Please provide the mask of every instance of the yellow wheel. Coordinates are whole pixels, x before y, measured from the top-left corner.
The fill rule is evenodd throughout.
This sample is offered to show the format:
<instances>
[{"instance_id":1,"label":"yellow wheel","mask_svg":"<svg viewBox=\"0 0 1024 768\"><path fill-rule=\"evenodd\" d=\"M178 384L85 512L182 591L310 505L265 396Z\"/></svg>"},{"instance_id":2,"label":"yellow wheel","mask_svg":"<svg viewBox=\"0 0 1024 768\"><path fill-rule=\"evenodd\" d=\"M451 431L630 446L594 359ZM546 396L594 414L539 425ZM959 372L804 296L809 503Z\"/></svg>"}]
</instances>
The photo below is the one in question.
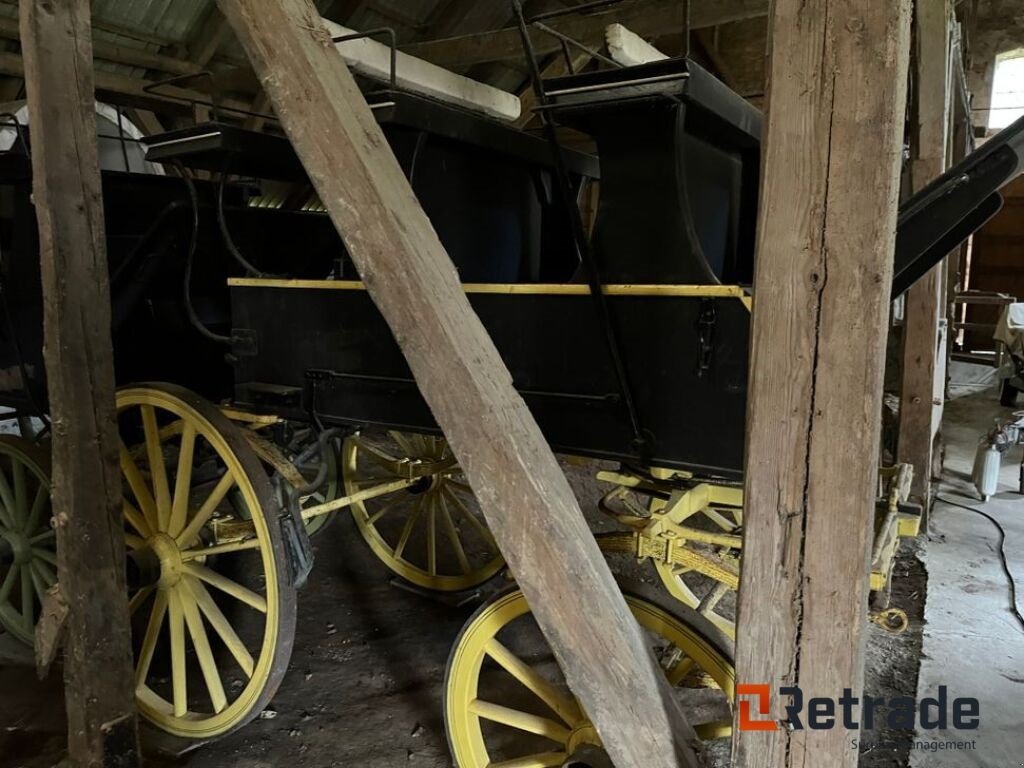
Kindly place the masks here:
<instances>
[{"instance_id":1,"label":"yellow wheel","mask_svg":"<svg viewBox=\"0 0 1024 768\"><path fill-rule=\"evenodd\" d=\"M0 624L14 637L28 645L32 644L42 596L56 580L57 565L55 532L51 526L49 454L25 439L11 435L0 435Z\"/></svg>"},{"instance_id":2,"label":"yellow wheel","mask_svg":"<svg viewBox=\"0 0 1024 768\"><path fill-rule=\"evenodd\" d=\"M676 479L664 483L645 475L635 475L623 484L620 473L601 473L598 478L617 483L599 502L599 507L623 525L643 536L653 537L664 546L666 536L671 536L672 550L677 555L688 553L694 556L688 560L668 562L655 558L651 560L664 586L675 599L697 612L730 638L735 638L736 583L741 554L743 520L742 497L737 489L697 482L682 486Z\"/></svg>"},{"instance_id":3,"label":"yellow wheel","mask_svg":"<svg viewBox=\"0 0 1024 768\"><path fill-rule=\"evenodd\" d=\"M539 768L559 766L588 746L600 746L600 737L566 684L552 652L536 624L521 591L513 587L481 607L462 630L449 658L445 695L446 732L456 768L511 766ZM733 643L693 611L640 587L624 587L625 598L671 684L682 689L678 698L688 718L713 754L728 754L734 684Z\"/></svg>"},{"instance_id":4,"label":"yellow wheel","mask_svg":"<svg viewBox=\"0 0 1024 768\"><path fill-rule=\"evenodd\" d=\"M736 633L735 617L737 593L736 589L727 584L678 564L655 561L655 567L665 587L674 598L696 611L729 637L735 639ZM743 516L741 507L719 506L708 506L684 521L683 525L712 533L721 533L737 536L742 532ZM721 546L689 540L684 545L702 554L715 557L720 561L739 567L742 551L740 546ZM665 506L665 501L653 497L650 508L653 513Z\"/></svg>"},{"instance_id":5,"label":"yellow wheel","mask_svg":"<svg viewBox=\"0 0 1024 768\"><path fill-rule=\"evenodd\" d=\"M489 580L503 568L504 562L472 492L444 438L391 431L385 434L367 433L351 436L344 442L342 462L345 495L399 487L370 500L357 502L350 507L358 529L373 551L388 568L411 583L427 589L449 592L471 589Z\"/></svg>"},{"instance_id":6,"label":"yellow wheel","mask_svg":"<svg viewBox=\"0 0 1024 768\"><path fill-rule=\"evenodd\" d=\"M213 405L183 388L165 384L147 384L119 391L117 400L130 599L134 637L136 694L139 711L158 728L183 738L204 739L223 735L251 720L270 701L288 665L294 634L296 598L267 474L239 431Z\"/></svg>"}]
</instances>

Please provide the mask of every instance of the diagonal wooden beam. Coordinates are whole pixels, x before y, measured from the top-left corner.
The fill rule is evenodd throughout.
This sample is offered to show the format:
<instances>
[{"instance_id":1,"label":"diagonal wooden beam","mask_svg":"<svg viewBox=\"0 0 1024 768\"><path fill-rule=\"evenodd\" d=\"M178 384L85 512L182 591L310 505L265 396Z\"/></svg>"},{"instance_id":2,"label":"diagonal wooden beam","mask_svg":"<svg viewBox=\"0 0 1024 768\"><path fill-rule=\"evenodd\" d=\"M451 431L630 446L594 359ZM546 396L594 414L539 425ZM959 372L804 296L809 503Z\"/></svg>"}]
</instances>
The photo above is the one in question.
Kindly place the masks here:
<instances>
[{"instance_id":1,"label":"diagonal wooden beam","mask_svg":"<svg viewBox=\"0 0 1024 768\"><path fill-rule=\"evenodd\" d=\"M617 765L650 768L696 768L698 743L609 570L566 479L486 331L467 300L456 271L356 84L332 44L310 0L217 0L253 64L294 147L361 274L370 295L395 335L425 398L478 495L492 531L569 681Z\"/></svg>"},{"instance_id":2,"label":"diagonal wooden beam","mask_svg":"<svg viewBox=\"0 0 1024 768\"><path fill-rule=\"evenodd\" d=\"M613 6L611 10L584 16L574 16L552 21L550 26L576 39L591 38L595 35L603 35L605 27L612 22L621 23L642 37L654 39L679 33L683 27L683 0L626 0L620 5ZM414 44L403 48L406 52L448 68L523 58L521 39L516 28L507 28L493 32L463 36ZM693 0L691 15L691 29L698 29L751 18L767 16L770 0ZM551 35L535 32L533 36L538 56L545 56L560 50L560 42Z\"/></svg>"}]
</instances>

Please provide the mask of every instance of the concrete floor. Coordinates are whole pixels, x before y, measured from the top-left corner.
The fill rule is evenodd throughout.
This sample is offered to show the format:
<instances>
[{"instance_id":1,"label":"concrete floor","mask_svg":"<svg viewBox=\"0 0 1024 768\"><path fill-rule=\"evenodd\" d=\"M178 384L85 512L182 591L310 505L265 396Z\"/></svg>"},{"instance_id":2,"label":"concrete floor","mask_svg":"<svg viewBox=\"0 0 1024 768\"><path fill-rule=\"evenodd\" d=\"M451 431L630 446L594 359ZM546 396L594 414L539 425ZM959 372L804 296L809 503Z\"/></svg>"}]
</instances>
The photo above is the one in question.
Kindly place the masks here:
<instances>
[{"instance_id":1,"label":"concrete floor","mask_svg":"<svg viewBox=\"0 0 1024 768\"><path fill-rule=\"evenodd\" d=\"M922 555L929 577L918 697L935 696L940 684L948 687L950 697L971 696L981 700L980 728L975 731L919 731L910 766L954 768L1024 766L1024 630L1010 612L1010 589L998 555L999 530L985 517L939 500L935 507ZM995 390L990 388L955 399L946 405L943 431L947 442L946 471L938 492L939 498L985 510L1004 527L1009 568L1016 576L1020 607L1024 610L1024 497L1017 492L1020 447L1005 455L998 494L983 504L969 481L978 438L991 426L995 418L1009 418L1014 409L1000 407ZM973 741L973 749L931 751L924 745L944 741Z\"/></svg>"}]
</instances>

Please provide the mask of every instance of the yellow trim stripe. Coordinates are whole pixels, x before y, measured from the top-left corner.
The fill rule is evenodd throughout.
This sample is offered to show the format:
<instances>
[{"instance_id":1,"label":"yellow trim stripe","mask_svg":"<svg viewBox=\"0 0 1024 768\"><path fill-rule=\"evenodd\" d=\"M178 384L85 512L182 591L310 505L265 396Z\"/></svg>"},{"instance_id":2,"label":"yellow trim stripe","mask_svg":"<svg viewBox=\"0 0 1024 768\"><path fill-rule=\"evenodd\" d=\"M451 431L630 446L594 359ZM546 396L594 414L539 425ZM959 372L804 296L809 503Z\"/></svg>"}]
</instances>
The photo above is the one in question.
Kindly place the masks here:
<instances>
[{"instance_id":1,"label":"yellow trim stripe","mask_svg":"<svg viewBox=\"0 0 1024 768\"><path fill-rule=\"evenodd\" d=\"M617 285L604 285L604 295L613 296L706 297L713 298L738 298L750 309L751 297L742 286L730 285ZM466 293L475 294L573 295L588 295L590 290L587 284L465 283L461 285ZM228 278L228 285L234 287L249 287L326 290L366 290L361 281L312 280L254 278Z\"/></svg>"}]
</instances>

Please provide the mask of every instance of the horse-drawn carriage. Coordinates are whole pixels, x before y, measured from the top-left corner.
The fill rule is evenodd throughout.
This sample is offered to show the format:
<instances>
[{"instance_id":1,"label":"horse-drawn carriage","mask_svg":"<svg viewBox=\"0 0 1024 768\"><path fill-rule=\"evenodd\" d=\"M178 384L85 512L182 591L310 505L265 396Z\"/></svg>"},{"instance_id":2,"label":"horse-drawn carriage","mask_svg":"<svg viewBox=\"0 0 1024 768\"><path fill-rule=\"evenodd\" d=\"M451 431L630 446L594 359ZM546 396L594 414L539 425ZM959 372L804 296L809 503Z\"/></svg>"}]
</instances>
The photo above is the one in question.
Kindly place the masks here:
<instances>
[{"instance_id":1,"label":"horse-drawn carriage","mask_svg":"<svg viewBox=\"0 0 1024 768\"><path fill-rule=\"evenodd\" d=\"M368 545L395 574L425 590L474 590L505 569L499 549L385 322L372 304L286 138L246 130L226 119L147 139L147 159L176 169L176 175L103 174L111 278L126 542L139 709L158 728L189 740L219 737L256 717L273 695L287 668L295 624L296 590L313 568L309 536L329 517L347 508ZM743 522L742 469L761 123L759 112L691 61L677 59L632 68L571 75L545 85L547 113L593 138L598 155L568 152L485 117L393 89L371 96L371 106L464 281L464 287L546 437L557 452L603 461L598 478L609 485L601 505L621 526L598 537L605 550L652 562L668 592L626 594L672 683L689 689L685 703L700 734L710 740L729 734L734 620L728 605L738 585ZM468 622L450 659L445 711L449 740L458 766L554 766L597 736L548 657L514 585L488 600ZM18 414L45 417L38 248L30 195L29 141L2 157L0 207L3 293L0 400ZM995 212L999 187L1021 170L1024 124L1019 122L905 205L901 211L894 289L895 296ZM55 579L54 535L48 526L48 476L38 448L9 437L0 453L0 625L29 641L42 593ZM898 534L916 532L916 516L903 497L906 469L889 478L880 506L872 589L884 591ZM581 242L578 203L600 179L600 199L589 236Z\"/></svg>"}]
</instances>

